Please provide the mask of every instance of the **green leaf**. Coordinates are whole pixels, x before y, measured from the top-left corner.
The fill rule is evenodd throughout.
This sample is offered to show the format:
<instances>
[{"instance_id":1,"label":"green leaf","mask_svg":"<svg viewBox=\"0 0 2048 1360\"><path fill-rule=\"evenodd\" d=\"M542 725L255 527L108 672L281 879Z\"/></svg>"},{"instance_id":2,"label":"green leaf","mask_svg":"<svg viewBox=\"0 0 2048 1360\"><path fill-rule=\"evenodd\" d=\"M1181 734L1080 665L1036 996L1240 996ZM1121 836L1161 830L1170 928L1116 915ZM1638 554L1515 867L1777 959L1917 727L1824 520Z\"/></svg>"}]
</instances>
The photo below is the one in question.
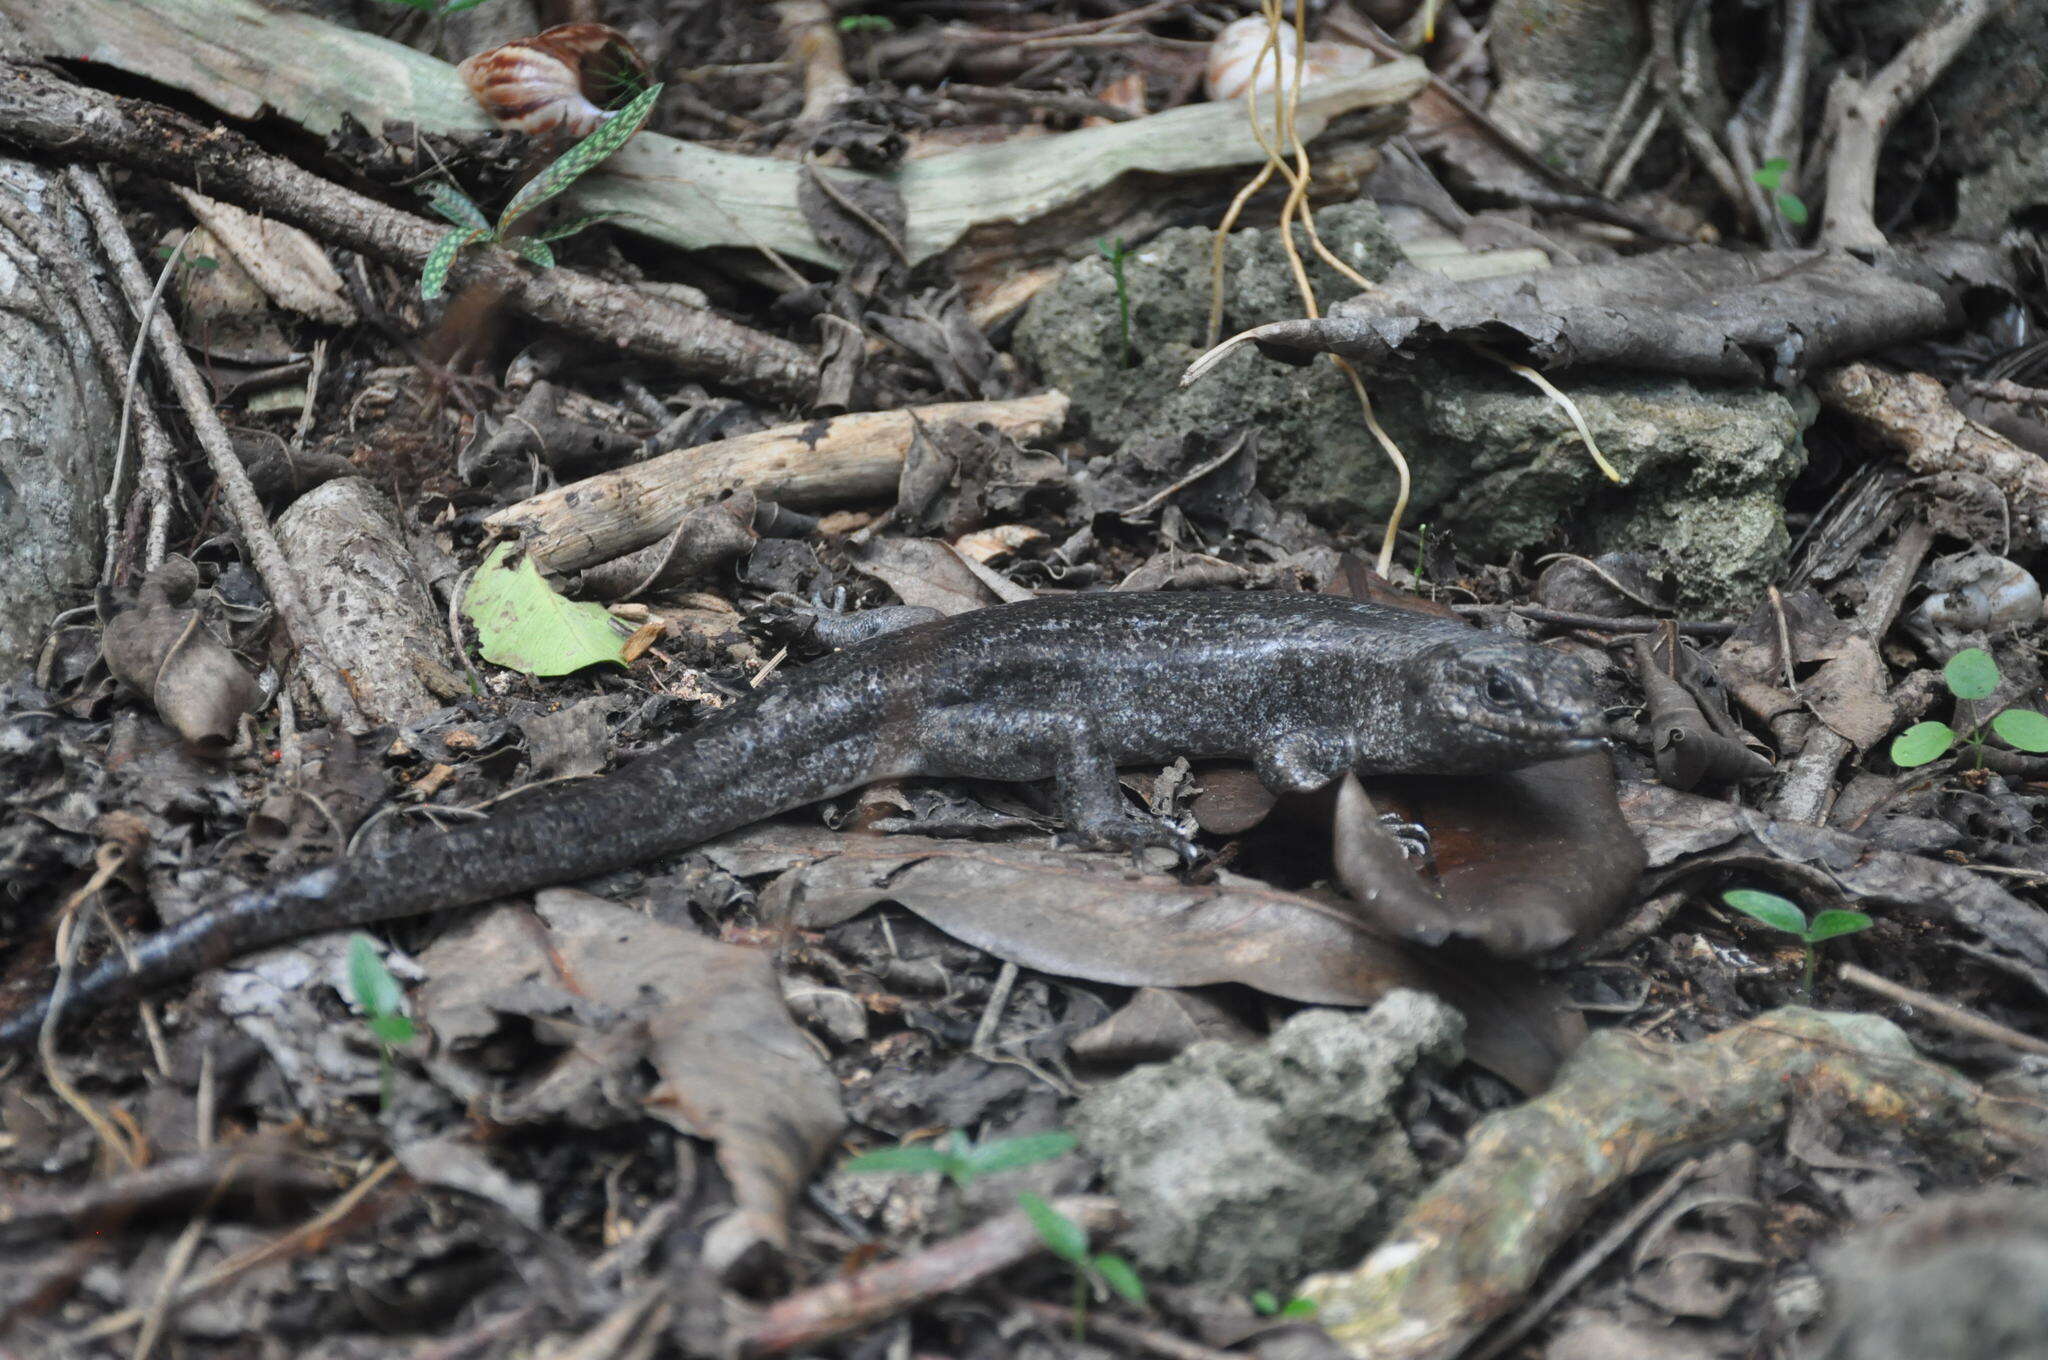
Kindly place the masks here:
<instances>
[{"instance_id":1,"label":"green leaf","mask_svg":"<svg viewBox=\"0 0 2048 1360\"><path fill-rule=\"evenodd\" d=\"M552 268L555 263L554 253L546 242L536 237L523 237L516 240L515 248L522 257L542 268Z\"/></svg>"},{"instance_id":2,"label":"green leaf","mask_svg":"<svg viewBox=\"0 0 2048 1360\"><path fill-rule=\"evenodd\" d=\"M1991 720L1991 727L1998 736L2018 750L2039 753L2048 753L2048 717L2034 710L2022 709L2006 709Z\"/></svg>"},{"instance_id":3,"label":"green leaf","mask_svg":"<svg viewBox=\"0 0 2048 1360\"><path fill-rule=\"evenodd\" d=\"M1875 923L1867 914L1856 911L1832 909L1817 914L1806 932L1806 938L1809 943L1817 943L1840 936L1859 932L1871 928Z\"/></svg>"},{"instance_id":4,"label":"green leaf","mask_svg":"<svg viewBox=\"0 0 2048 1360\"><path fill-rule=\"evenodd\" d=\"M1270 1316L1278 1313L1280 1309L1279 1299L1269 1290L1260 1289L1253 1292L1249 1298L1255 1312L1262 1316Z\"/></svg>"},{"instance_id":5,"label":"green leaf","mask_svg":"<svg viewBox=\"0 0 2048 1360\"><path fill-rule=\"evenodd\" d=\"M1956 732L1946 724L1936 721L1924 721L1913 725L1894 739L1889 752L1893 763L1903 769L1928 764L1948 751L1956 739Z\"/></svg>"},{"instance_id":6,"label":"green leaf","mask_svg":"<svg viewBox=\"0 0 2048 1360\"><path fill-rule=\"evenodd\" d=\"M373 940L365 934L357 933L350 938L347 966L350 985L357 1005L372 1019L399 1013L403 1001L403 991L384 963Z\"/></svg>"},{"instance_id":7,"label":"green leaf","mask_svg":"<svg viewBox=\"0 0 2048 1360\"><path fill-rule=\"evenodd\" d=\"M1726 890L1722 895L1723 901L1730 907L1773 929L1802 936L1808 925L1803 912L1786 898L1770 892L1747 889Z\"/></svg>"},{"instance_id":8,"label":"green leaf","mask_svg":"<svg viewBox=\"0 0 2048 1360\"><path fill-rule=\"evenodd\" d=\"M1952 693L1959 699L1975 701L1989 697L1995 690L1999 682L1999 671L1993 658L1981 648L1969 648L1956 654L1944 668L1945 679Z\"/></svg>"},{"instance_id":9,"label":"green leaf","mask_svg":"<svg viewBox=\"0 0 2048 1360\"><path fill-rule=\"evenodd\" d=\"M1003 1140L974 1148L965 1159L973 1175L988 1175L1052 1159L1065 1154L1077 1146L1078 1141L1073 1134L1063 1131L1054 1131Z\"/></svg>"},{"instance_id":10,"label":"green leaf","mask_svg":"<svg viewBox=\"0 0 2048 1360\"><path fill-rule=\"evenodd\" d=\"M369 1019L369 1026L375 1036L386 1045L398 1045L409 1043L415 1035L415 1027L411 1018L403 1014L394 1013L374 1016Z\"/></svg>"},{"instance_id":11,"label":"green leaf","mask_svg":"<svg viewBox=\"0 0 2048 1360\"><path fill-rule=\"evenodd\" d=\"M532 239L545 242L554 242L573 235L595 224L626 215L619 212L602 212L576 216L556 225L533 233Z\"/></svg>"},{"instance_id":12,"label":"green leaf","mask_svg":"<svg viewBox=\"0 0 2048 1360\"><path fill-rule=\"evenodd\" d=\"M454 185L444 182L435 182L427 187L425 193L434 211L456 226L468 229L489 230L488 217L469 196Z\"/></svg>"},{"instance_id":13,"label":"green leaf","mask_svg":"<svg viewBox=\"0 0 2048 1360\"><path fill-rule=\"evenodd\" d=\"M623 665L623 638L603 606L569 601L550 587L526 554L520 554L516 565L505 565L514 548L508 542L497 545L479 568L464 598L463 611L477 628L483 658L501 666L538 676L564 675L600 662Z\"/></svg>"},{"instance_id":14,"label":"green leaf","mask_svg":"<svg viewBox=\"0 0 2048 1360\"><path fill-rule=\"evenodd\" d=\"M1026 1192L1019 1195L1018 1204L1031 1222L1048 1249L1061 1258L1077 1266L1087 1265L1088 1234L1079 1224L1053 1208L1037 1195Z\"/></svg>"},{"instance_id":15,"label":"green leaf","mask_svg":"<svg viewBox=\"0 0 2048 1360\"><path fill-rule=\"evenodd\" d=\"M951 1166L954 1159L943 1150L928 1146L900 1146L876 1150L856 1156L841 1164L840 1171L851 1174L914 1173L943 1172Z\"/></svg>"},{"instance_id":16,"label":"green leaf","mask_svg":"<svg viewBox=\"0 0 2048 1360\"><path fill-rule=\"evenodd\" d=\"M420 282L421 295L429 301L440 296L445 286L446 278L459 252L470 244L490 236L489 228L457 228L452 229L437 242L423 266Z\"/></svg>"},{"instance_id":17,"label":"green leaf","mask_svg":"<svg viewBox=\"0 0 2048 1360\"><path fill-rule=\"evenodd\" d=\"M1789 192L1780 190L1775 194L1775 201L1779 211L1788 223L1795 226L1803 226L1809 221L1809 209L1799 197Z\"/></svg>"},{"instance_id":18,"label":"green leaf","mask_svg":"<svg viewBox=\"0 0 2048 1360\"><path fill-rule=\"evenodd\" d=\"M498 230L502 237L513 221L569 188L574 182L616 151L641 127L651 113L663 87L658 84L647 89L548 166L519 190L500 216Z\"/></svg>"},{"instance_id":19,"label":"green leaf","mask_svg":"<svg viewBox=\"0 0 2048 1360\"><path fill-rule=\"evenodd\" d=\"M1110 1289L1128 1302L1141 1307L1146 1303L1145 1290L1136 1272L1127 1260L1116 1254L1104 1254L1093 1258L1093 1267Z\"/></svg>"},{"instance_id":20,"label":"green leaf","mask_svg":"<svg viewBox=\"0 0 2048 1360\"><path fill-rule=\"evenodd\" d=\"M1290 1300L1280 1311L1279 1317L1289 1320L1306 1320L1314 1318L1319 1310L1319 1306L1313 1298L1297 1297Z\"/></svg>"},{"instance_id":21,"label":"green leaf","mask_svg":"<svg viewBox=\"0 0 2048 1360\"><path fill-rule=\"evenodd\" d=\"M1753 181L1765 189L1778 189L1789 169L1788 158L1776 157L1766 161L1751 173Z\"/></svg>"}]
</instances>

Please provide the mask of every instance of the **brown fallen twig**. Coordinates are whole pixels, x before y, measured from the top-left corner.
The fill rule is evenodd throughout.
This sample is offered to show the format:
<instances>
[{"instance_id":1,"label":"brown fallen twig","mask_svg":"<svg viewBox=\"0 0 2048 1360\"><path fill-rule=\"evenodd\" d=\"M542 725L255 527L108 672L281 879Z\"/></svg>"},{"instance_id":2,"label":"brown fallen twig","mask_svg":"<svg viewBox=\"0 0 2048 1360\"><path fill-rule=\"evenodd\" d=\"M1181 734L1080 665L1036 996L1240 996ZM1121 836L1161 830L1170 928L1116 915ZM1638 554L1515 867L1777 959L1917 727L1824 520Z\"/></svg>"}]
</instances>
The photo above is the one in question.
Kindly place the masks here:
<instances>
[{"instance_id":1,"label":"brown fallen twig","mask_svg":"<svg viewBox=\"0 0 2048 1360\"><path fill-rule=\"evenodd\" d=\"M285 221L327 241L417 274L446 228L329 182L223 128L207 128L166 107L100 94L71 84L33 65L0 66L0 141L73 160L105 160L202 189L209 196ZM800 404L808 399L817 381L816 362L804 348L705 311L695 311L561 267L535 271L501 249L466 250L450 274L451 291L476 285L532 319L561 327L600 345L669 362L686 374L726 385L760 398Z\"/></svg>"},{"instance_id":2,"label":"brown fallen twig","mask_svg":"<svg viewBox=\"0 0 2048 1360\"><path fill-rule=\"evenodd\" d=\"M1929 1019L1954 1031L1997 1042L2020 1052L2048 1057L2048 1042L2016 1030L1925 992L1898 983L1854 964L1843 963L1837 971L1843 981L1921 1012Z\"/></svg>"},{"instance_id":3,"label":"brown fallen twig","mask_svg":"<svg viewBox=\"0 0 2048 1360\"><path fill-rule=\"evenodd\" d=\"M771 1306L735 1344L736 1353L749 1358L783 1354L883 1321L926 1301L968 1287L1048 1250L1032 1220L1019 1210L1001 1216L910 1257L877 1265L788 1296ZM1052 1207L1084 1228L1092 1236L1111 1233L1124 1226L1124 1218L1114 1199L1074 1195L1054 1201Z\"/></svg>"},{"instance_id":4,"label":"brown fallen twig","mask_svg":"<svg viewBox=\"0 0 2048 1360\"><path fill-rule=\"evenodd\" d=\"M2048 1133L2048 1112L1991 1095L1950 1070L1917 1055L1899 1028L1877 1017L1785 1008L1693 1044L1662 1044L1617 1031L1597 1033L1567 1064L1549 1094L1481 1122L1461 1163L1427 1190L1372 1255L1354 1270L1312 1275L1298 1291L1319 1304L1318 1320L1350 1354L1381 1360L1450 1360L1526 1294L1548 1261L1605 1196L1636 1175L1732 1140L1755 1137L1783 1121L1798 1100L1818 1100L1842 1118L1907 1134L1917 1143L1980 1163L2037 1146Z\"/></svg>"}]
</instances>

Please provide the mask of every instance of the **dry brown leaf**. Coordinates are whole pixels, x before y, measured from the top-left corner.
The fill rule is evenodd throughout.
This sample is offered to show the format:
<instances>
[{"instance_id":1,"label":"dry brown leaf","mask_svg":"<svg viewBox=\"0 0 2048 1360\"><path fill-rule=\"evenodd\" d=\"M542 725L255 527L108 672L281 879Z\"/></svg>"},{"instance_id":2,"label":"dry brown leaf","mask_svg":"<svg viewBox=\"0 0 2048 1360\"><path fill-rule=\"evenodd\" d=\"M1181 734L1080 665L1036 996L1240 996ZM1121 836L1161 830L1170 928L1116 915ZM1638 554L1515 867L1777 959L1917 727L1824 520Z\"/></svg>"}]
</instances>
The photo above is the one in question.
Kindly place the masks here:
<instances>
[{"instance_id":1,"label":"dry brown leaf","mask_svg":"<svg viewBox=\"0 0 2048 1360\"><path fill-rule=\"evenodd\" d=\"M107 623L101 647L113 675L142 695L193 750L216 755L232 744L241 715L253 709L259 696L255 684L236 658L205 626L198 611L187 604L199 580L190 561L169 557L139 588L137 605Z\"/></svg>"}]
</instances>

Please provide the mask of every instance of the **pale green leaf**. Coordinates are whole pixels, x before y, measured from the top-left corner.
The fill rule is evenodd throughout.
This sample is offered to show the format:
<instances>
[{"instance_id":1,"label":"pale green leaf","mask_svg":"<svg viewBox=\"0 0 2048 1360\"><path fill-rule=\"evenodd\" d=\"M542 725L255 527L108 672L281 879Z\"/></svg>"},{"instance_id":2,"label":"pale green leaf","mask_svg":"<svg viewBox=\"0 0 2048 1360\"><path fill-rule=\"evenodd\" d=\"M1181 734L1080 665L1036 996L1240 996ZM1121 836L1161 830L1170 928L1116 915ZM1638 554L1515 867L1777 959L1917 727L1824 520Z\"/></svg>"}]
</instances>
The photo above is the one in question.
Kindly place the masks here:
<instances>
[{"instance_id":1,"label":"pale green leaf","mask_svg":"<svg viewBox=\"0 0 2048 1360\"><path fill-rule=\"evenodd\" d=\"M1859 932L1871 928L1875 923L1869 915L1857 911L1833 909L1818 913L1805 934L1809 943L1817 943L1840 936Z\"/></svg>"},{"instance_id":2,"label":"pale green leaf","mask_svg":"<svg viewBox=\"0 0 2048 1360\"><path fill-rule=\"evenodd\" d=\"M536 237L525 237L517 239L515 246L519 254L530 262L542 268L553 268L555 261L554 254L550 246L544 241Z\"/></svg>"},{"instance_id":3,"label":"pale green leaf","mask_svg":"<svg viewBox=\"0 0 2048 1360\"><path fill-rule=\"evenodd\" d=\"M1251 1294L1250 1299L1254 1312L1262 1316L1269 1316L1279 1313L1281 1303L1271 1290L1259 1289Z\"/></svg>"},{"instance_id":4,"label":"pale green leaf","mask_svg":"<svg viewBox=\"0 0 2048 1360\"><path fill-rule=\"evenodd\" d=\"M521 554L515 564L507 565L513 545L501 542L478 570L465 596L463 611L476 627L484 659L524 673L543 676L563 675L600 662L624 665L623 638L604 607L595 604L569 601L548 585L527 555Z\"/></svg>"},{"instance_id":5,"label":"pale green leaf","mask_svg":"<svg viewBox=\"0 0 2048 1360\"><path fill-rule=\"evenodd\" d=\"M1982 648L1969 648L1957 653L1944 668L1945 679L1952 693L1959 699L1975 701L1987 698L1996 690L1999 680L1999 671L1993 658Z\"/></svg>"},{"instance_id":6,"label":"pale green leaf","mask_svg":"<svg viewBox=\"0 0 2048 1360\"><path fill-rule=\"evenodd\" d=\"M347 963L351 989L358 1007L367 1015L374 1018L398 1013L403 1002L403 991L384 963L373 940L365 934L357 933L350 938Z\"/></svg>"},{"instance_id":7,"label":"pale green leaf","mask_svg":"<svg viewBox=\"0 0 2048 1360\"><path fill-rule=\"evenodd\" d=\"M948 1169L954 1159L946 1152L930 1146L901 1146L876 1150L853 1157L840 1165L839 1171L850 1174L878 1174L942 1172Z\"/></svg>"},{"instance_id":8,"label":"pale green leaf","mask_svg":"<svg viewBox=\"0 0 2048 1360\"><path fill-rule=\"evenodd\" d=\"M1106 1254L1095 1257L1091 1265L1113 1292L1134 1305L1142 1307L1146 1301L1145 1289L1135 1270L1126 1259L1114 1254Z\"/></svg>"},{"instance_id":9,"label":"pale green leaf","mask_svg":"<svg viewBox=\"0 0 2048 1360\"><path fill-rule=\"evenodd\" d=\"M1803 935L1807 926L1805 915L1796 905L1779 895L1759 890L1735 889L1722 893L1723 900L1728 906L1771 928L1796 935Z\"/></svg>"},{"instance_id":10,"label":"pale green leaf","mask_svg":"<svg viewBox=\"0 0 2048 1360\"><path fill-rule=\"evenodd\" d=\"M577 216L533 233L532 239L547 242L552 242L567 238L598 223L625 215L618 212L601 212Z\"/></svg>"},{"instance_id":11,"label":"pale green leaf","mask_svg":"<svg viewBox=\"0 0 2048 1360\"><path fill-rule=\"evenodd\" d=\"M1936 721L1924 721L1913 725L1894 739L1890 751L1892 762L1903 769L1927 764L1940 757L1949 750L1956 740L1956 733L1947 724Z\"/></svg>"},{"instance_id":12,"label":"pale green leaf","mask_svg":"<svg viewBox=\"0 0 2048 1360\"><path fill-rule=\"evenodd\" d=\"M575 181L623 146L648 118L663 87L659 84L649 87L524 185L507 205L499 220L499 233L503 237L512 222L568 189Z\"/></svg>"},{"instance_id":13,"label":"pale green leaf","mask_svg":"<svg viewBox=\"0 0 2048 1360\"><path fill-rule=\"evenodd\" d=\"M1779 188L1789 168L1789 161L1783 157L1775 157L1767 160L1752 172L1752 180L1763 188L1775 190Z\"/></svg>"},{"instance_id":14,"label":"pale green leaf","mask_svg":"<svg viewBox=\"0 0 2048 1360\"><path fill-rule=\"evenodd\" d=\"M1072 1150L1078 1141L1073 1134L1062 1130L1001 1140L975 1148L967 1157L968 1165L975 1176L992 1174L1052 1159Z\"/></svg>"},{"instance_id":15,"label":"pale green leaf","mask_svg":"<svg viewBox=\"0 0 2048 1360\"><path fill-rule=\"evenodd\" d=\"M1809 221L1809 210L1801 198L1787 191L1778 191L1775 196L1775 201L1779 211L1788 223L1794 226L1803 226Z\"/></svg>"},{"instance_id":16,"label":"pale green leaf","mask_svg":"<svg viewBox=\"0 0 2048 1360\"><path fill-rule=\"evenodd\" d=\"M421 295L429 301L440 296L445 286L447 276L459 252L467 246L490 235L488 228L457 228L452 229L437 242L423 266L420 283Z\"/></svg>"},{"instance_id":17,"label":"pale green leaf","mask_svg":"<svg viewBox=\"0 0 2048 1360\"><path fill-rule=\"evenodd\" d=\"M2037 753L2048 753L2048 717L2036 711L2025 709L2006 709L1994 717L1990 725L1998 736L2016 749Z\"/></svg>"},{"instance_id":18,"label":"pale green leaf","mask_svg":"<svg viewBox=\"0 0 2048 1360\"><path fill-rule=\"evenodd\" d=\"M1019 1195L1018 1203L1049 1250L1062 1259L1078 1266L1087 1263L1088 1234L1079 1224L1053 1208L1037 1195L1026 1192Z\"/></svg>"},{"instance_id":19,"label":"pale green leaf","mask_svg":"<svg viewBox=\"0 0 2048 1360\"><path fill-rule=\"evenodd\" d=\"M1306 1320L1314 1318L1320 1309L1315 1299L1304 1297L1297 1297L1290 1300L1280 1311L1279 1317L1288 1320Z\"/></svg>"},{"instance_id":20,"label":"pale green leaf","mask_svg":"<svg viewBox=\"0 0 2048 1360\"><path fill-rule=\"evenodd\" d=\"M375 1036L384 1044L399 1045L409 1043L415 1035L415 1027L411 1018L401 1013L371 1016L369 1026Z\"/></svg>"},{"instance_id":21,"label":"pale green leaf","mask_svg":"<svg viewBox=\"0 0 2048 1360\"><path fill-rule=\"evenodd\" d=\"M425 192L434 211L456 226L462 228L488 231L489 224L488 218L469 196L453 185L445 182L435 182L427 187Z\"/></svg>"}]
</instances>

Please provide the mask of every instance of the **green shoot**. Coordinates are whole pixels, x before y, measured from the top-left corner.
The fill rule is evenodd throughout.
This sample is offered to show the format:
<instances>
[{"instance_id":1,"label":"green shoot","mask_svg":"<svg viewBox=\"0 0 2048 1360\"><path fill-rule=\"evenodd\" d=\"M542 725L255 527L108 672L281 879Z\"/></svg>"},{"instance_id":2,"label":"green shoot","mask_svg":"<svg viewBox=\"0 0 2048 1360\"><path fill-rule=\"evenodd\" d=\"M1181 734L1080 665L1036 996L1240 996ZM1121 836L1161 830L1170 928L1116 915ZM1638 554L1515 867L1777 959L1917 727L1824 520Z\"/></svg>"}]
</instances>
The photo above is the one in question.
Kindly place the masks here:
<instances>
[{"instance_id":1,"label":"green shoot","mask_svg":"<svg viewBox=\"0 0 2048 1360\"><path fill-rule=\"evenodd\" d=\"M520 238L508 236L514 222L560 194L618 150L639 130L651 113L663 87L657 84L637 93L631 101L521 187L501 213L494 228L479 206L456 187L441 182L426 189L431 208L454 225L435 245L423 267L420 282L422 297L432 300L444 291L448 274L461 251L477 243L509 244L525 259L544 269L554 265L552 244L618 214L604 213L581 216Z\"/></svg>"},{"instance_id":2,"label":"green shoot","mask_svg":"<svg viewBox=\"0 0 2048 1360\"><path fill-rule=\"evenodd\" d=\"M1783 896L1759 890L1736 889L1723 892L1723 900L1728 906L1770 928L1792 935L1804 944L1802 995L1811 1001L1817 961L1816 946L1825 940L1870 929L1875 922L1862 912L1834 909L1819 912L1810 923L1801 909Z\"/></svg>"},{"instance_id":3,"label":"green shoot","mask_svg":"<svg viewBox=\"0 0 2048 1360\"><path fill-rule=\"evenodd\" d=\"M378 1042L380 1055L380 1110L389 1111L393 1098L392 1046L411 1042L416 1031L413 1022L403 1011L404 992L381 958L372 938L358 932L350 938L347 973L357 1006L364 1012L369 1029Z\"/></svg>"},{"instance_id":4,"label":"green shoot","mask_svg":"<svg viewBox=\"0 0 2048 1360\"><path fill-rule=\"evenodd\" d=\"M1075 1341L1085 1341L1086 1308L1091 1291L1105 1288L1140 1308L1146 1303L1146 1292L1132 1265L1122 1257L1111 1253L1090 1255L1087 1230L1036 1195L1027 1192L1019 1195L1018 1203L1048 1249L1073 1268L1075 1277Z\"/></svg>"},{"instance_id":5,"label":"green shoot","mask_svg":"<svg viewBox=\"0 0 2048 1360\"><path fill-rule=\"evenodd\" d=\"M954 1130L942 1144L917 1145L907 1144L855 1156L841 1165L841 1171L856 1174L895 1173L937 1173L952 1181L960 1190L966 1190L976 1178L1014 1169L1062 1156L1075 1147L1077 1141L1071 1133L1056 1131L975 1145L963 1131Z\"/></svg>"},{"instance_id":6,"label":"green shoot","mask_svg":"<svg viewBox=\"0 0 2048 1360\"><path fill-rule=\"evenodd\" d=\"M1114 282L1119 307L1121 342L1121 366L1128 368L1133 363L1131 328L1131 309L1124 265L1130 254L1123 238L1119 237L1113 241L1097 239L1098 250L1108 263Z\"/></svg>"},{"instance_id":7,"label":"green shoot","mask_svg":"<svg viewBox=\"0 0 2048 1360\"><path fill-rule=\"evenodd\" d=\"M1789 170L1789 163L1786 158L1778 157L1766 161L1752 173L1752 178L1760 187L1773 192L1773 199L1781 215L1793 226L1803 226L1809 221L1809 209L1798 196L1781 186Z\"/></svg>"},{"instance_id":8,"label":"green shoot","mask_svg":"<svg viewBox=\"0 0 2048 1360\"><path fill-rule=\"evenodd\" d=\"M1993 715L1988 722L1970 722L1962 731L1939 721L1918 722L1895 738L1889 751L1894 764L1905 770L1933 762L1961 742L1974 747L1976 768L1982 768L1986 728L2017 750L2048 754L2048 717L2031 709L2007 708ZM1957 653L1944 668L1944 682L1959 704L1980 702L1996 692L2001 676L1994 659L1982 649L1972 648Z\"/></svg>"},{"instance_id":9,"label":"green shoot","mask_svg":"<svg viewBox=\"0 0 2048 1360\"><path fill-rule=\"evenodd\" d=\"M196 272L207 272L218 268L220 262L214 257L203 255L187 255L180 260L179 267ZM177 246L167 244L158 246L155 251L156 257L170 263L176 254Z\"/></svg>"},{"instance_id":10,"label":"green shoot","mask_svg":"<svg viewBox=\"0 0 2048 1360\"><path fill-rule=\"evenodd\" d=\"M853 14L840 17L837 26L842 33L870 32L875 33L889 33L895 31L895 24L888 16L877 14Z\"/></svg>"},{"instance_id":11,"label":"green shoot","mask_svg":"<svg viewBox=\"0 0 2048 1360\"><path fill-rule=\"evenodd\" d=\"M1318 1306L1314 1300L1302 1297L1294 1297L1287 1300L1284 1305L1272 1291L1261 1289L1249 1296L1255 1312L1261 1316L1278 1318L1285 1321L1305 1321L1313 1318L1318 1312Z\"/></svg>"}]
</instances>

